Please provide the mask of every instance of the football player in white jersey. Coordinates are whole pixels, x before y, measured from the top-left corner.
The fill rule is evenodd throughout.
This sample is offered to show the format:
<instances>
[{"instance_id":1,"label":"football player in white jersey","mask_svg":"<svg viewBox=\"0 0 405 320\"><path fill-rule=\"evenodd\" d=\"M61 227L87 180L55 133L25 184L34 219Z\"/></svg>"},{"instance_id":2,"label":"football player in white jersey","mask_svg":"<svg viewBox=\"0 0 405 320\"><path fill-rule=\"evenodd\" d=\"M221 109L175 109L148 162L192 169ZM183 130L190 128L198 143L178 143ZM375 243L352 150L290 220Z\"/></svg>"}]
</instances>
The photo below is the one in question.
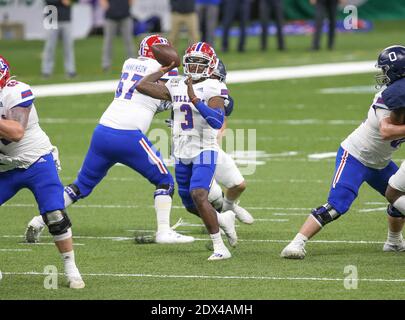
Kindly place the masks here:
<instances>
[{"instance_id":1,"label":"football player in white jersey","mask_svg":"<svg viewBox=\"0 0 405 320\"><path fill-rule=\"evenodd\" d=\"M306 253L305 248L306 242L322 229L325 225L337 219L347 211L357 196L360 187L365 181L374 189L384 196L387 188L389 179L397 172L398 166L391 160L393 152L397 150L405 138L405 128L402 116L394 110L400 105L393 107L388 104L392 97L400 94L404 96L404 89L399 93L392 90L389 82L387 87L377 93L369 110L367 119L342 142L336 157L336 165L327 203L313 210L295 237L281 252L281 257L295 259L303 259ZM404 215L400 211L405 212L405 208L399 208L395 202L387 208L389 229L388 238L383 248L384 251L405 251L405 244L401 233ZM376 66L384 71L384 66L380 63L381 57L393 55L394 50L391 46L381 52ZM401 72L405 75L405 67Z\"/></svg>"},{"instance_id":2,"label":"football player in white jersey","mask_svg":"<svg viewBox=\"0 0 405 320\"><path fill-rule=\"evenodd\" d=\"M170 213L172 205L172 198L174 191L174 181L172 176L163 161L160 154L145 135L149 128L155 114L162 105L161 101L142 94L137 89L140 79L157 70L161 66L155 59L151 47L155 44L168 44L168 40L158 35L152 35L144 38L140 45L138 58L131 58L125 61L119 83L113 100L102 116L94 131L88 152L76 180L65 188L64 196L66 206L88 196L107 174L109 169L117 163L124 164L139 173L157 188L154 193L154 202L157 219L157 231L155 237L155 242L164 244L177 243L189 243L195 241L192 236L183 236L170 228ZM29 223L28 228L33 231L30 241L37 241L42 226L41 222L36 217Z\"/></svg>"},{"instance_id":3,"label":"football player in white jersey","mask_svg":"<svg viewBox=\"0 0 405 320\"><path fill-rule=\"evenodd\" d=\"M29 189L34 195L37 202L41 220L48 228L61 255L65 268L65 272L70 288L79 289L84 288L85 284L75 263L71 226L70 220L65 210L63 194L63 186L59 178L52 153L53 147L48 137L39 125L38 116L34 104L34 95L28 85L10 78L10 67L6 59L0 56L0 205L4 204L23 188Z\"/></svg>"},{"instance_id":4,"label":"football player in white jersey","mask_svg":"<svg viewBox=\"0 0 405 320\"><path fill-rule=\"evenodd\" d=\"M156 72L142 79L138 86L139 91L152 97L172 102L174 118L172 131L173 139L173 153L175 160L176 181L178 185L178 191L183 203L187 210L201 217L212 239L214 252L207 260L220 260L230 258L231 254L222 241L219 229L219 223L227 236L231 246L235 246L237 242L237 236L235 230L235 214L230 210L219 215L208 200L208 194L214 177L219 146L217 141L218 131L223 126L224 116L224 99L228 97L226 85L215 79L209 79L217 66L218 61L214 49L208 44L201 41L192 45L187 49L183 59L184 72L187 77L172 78L164 86L155 83L161 76L173 67L174 63L169 66L162 67ZM225 229L221 220L227 220Z\"/></svg>"},{"instance_id":5,"label":"football player in white jersey","mask_svg":"<svg viewBox=\"0 0 405 320\"><path fill-rule=\"evenodd\" d=\"M255 221L251 214L237 203L239 198L246 188L246 183L244 178L232 157L220 148L218 153L217 166L215 176L208 198L215 208L220 211L224 211L232 210L235 214L237 219L243 223L247 224L251 224ZM226 99L224 108L225 112L225 117L224 124L220 130L218 137L219 141L221 139L227 124L227 119L233 111L234 103L232 98L228 93L228 98ZM218 66L214 71L211 77L225 83L227 74L225 64L219 59ZM224 196L221 188L218 183L225 187L226 191Z\"/></svg>"}]
</instances>

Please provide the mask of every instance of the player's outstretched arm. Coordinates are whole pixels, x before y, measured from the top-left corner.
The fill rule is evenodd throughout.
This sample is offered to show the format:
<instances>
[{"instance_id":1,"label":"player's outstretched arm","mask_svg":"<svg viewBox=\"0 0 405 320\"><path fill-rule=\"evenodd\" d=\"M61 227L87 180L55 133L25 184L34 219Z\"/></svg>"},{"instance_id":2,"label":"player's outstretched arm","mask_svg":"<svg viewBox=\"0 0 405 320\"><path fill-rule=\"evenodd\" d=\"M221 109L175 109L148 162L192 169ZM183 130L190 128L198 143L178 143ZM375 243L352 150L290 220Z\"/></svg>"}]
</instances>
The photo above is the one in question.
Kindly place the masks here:
<instances>
[{"instance_id":1,"label":"player's outstretched arm","mask_svg":"<svg viewBox=\"0 0 405 320\"><path fill-rule=\"evenodd\" d=\"M153 73L146 76L138 83L136 90L141 93L149 96L156 99L171 101L171 95L167 87L156 82L166 73L173 69L175 65L173 61L169 66L165 66L161 67L158 71Z\"/></svg>"},{"instance_id":2,"label":"player's outstretched arm","mask_svg":"<svg viewBox=\"0 0 405 320\"><path fill-rule=\"evenodd\" d=\"M0 137L13 142L17 142L21 140L24 136L27 125L31 107L15 107L10 110L10 113L7 119L0 119Z\"/></svg>"},{"instance_id":3,"label":"player's outstretched arm","mask_svg":"<svg viewBox=\"0 0 405 320\"><path fill-rule=\"evenodd\" d=\"M380 134L384 140L393 140L403 138L405 138L405 126L404 121L405 113L405 109L399 109L391 111L390 116L385 118L380 121Z\"/></svg>"}]
</instances>

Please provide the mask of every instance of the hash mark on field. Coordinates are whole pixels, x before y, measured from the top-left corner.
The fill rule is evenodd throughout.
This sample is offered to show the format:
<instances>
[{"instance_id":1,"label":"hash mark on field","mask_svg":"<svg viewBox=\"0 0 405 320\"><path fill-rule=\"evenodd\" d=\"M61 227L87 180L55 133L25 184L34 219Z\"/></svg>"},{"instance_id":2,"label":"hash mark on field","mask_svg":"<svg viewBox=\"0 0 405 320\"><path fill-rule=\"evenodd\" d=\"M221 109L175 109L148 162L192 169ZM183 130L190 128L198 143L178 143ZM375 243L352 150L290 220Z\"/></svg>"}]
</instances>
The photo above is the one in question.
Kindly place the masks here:
<instances>
[{"instance_id":1,"label":"hash mark on field","mask_svg":"<svg viewBox=\"0 0 405 320\"><path fill-rule=\"evenodd\" d=\"M290 220L288 219L269 219L265 218L261 219L262 218L257 219L256 217L255 222L257 221L262 222L286 222Z\"/></svg>"},{"instance_id":2,"label":"hash mark on field","mask_svg":"<svg viewBox=\"0 0 405 320\"><path fill-rule=\"evenodd\" d=\"M88 277L107 277L130 278L152 278L185 279L207 279L230 280L258 280L281 281L319 281L340 282L346 280L343 278L314 277L291 277L269 276L256 276L226 275L222 276L216 275L192 275L160 274L137 274L103 273L86 273L81 276ZM388 282L401 283L405 282L405 279L392 279L370 278L361 278L357 281L368 282ZM15 276L13 275L34 276L47 276L48 274L41 272L3 272L4 275L8 275ZM63 273L59 273L60 277L64 275Z\"/></svg>"}]
</instances>

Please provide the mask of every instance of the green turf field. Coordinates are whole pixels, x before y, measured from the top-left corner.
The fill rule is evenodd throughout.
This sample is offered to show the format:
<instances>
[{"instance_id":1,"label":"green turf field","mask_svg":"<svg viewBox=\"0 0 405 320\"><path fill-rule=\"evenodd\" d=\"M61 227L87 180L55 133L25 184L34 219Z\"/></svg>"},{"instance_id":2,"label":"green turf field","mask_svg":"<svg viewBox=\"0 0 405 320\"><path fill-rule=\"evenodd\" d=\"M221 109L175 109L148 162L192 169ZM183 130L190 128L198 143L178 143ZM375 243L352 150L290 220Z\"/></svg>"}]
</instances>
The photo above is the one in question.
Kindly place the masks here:
<instances>
[{"instance_id":1,"label":"green turf field","mask_svg":"<svg viewBox=\"0 0 405 320\"><path fill-rule=\"evenodd\" d=\"M46 231L39 246L21 243L26 224L36 212L34 197L27 191L22 191L1 209L0 238L0 270L4 273L0 285L0 299L404 299L403 283L405 279L405 254L382 253L382 245L386 238L387 228L384 198L367 186L363 186L353 207L344 217L329 225L307 245L307 256L303 261L285 260L279 257L281 250L296 233L311 209L325 202L334 168L334 158L311 160L307 155L337 151L340 143L365 117L373 96L373 92L324 94L322 89L374 85L373 74L354 75L229 85L236 106L228 127L236 129L257 129L257 150L266 154L253 175L246 176L248 187L241 200L241 205L249 210L257 220L252 226L238 224L237 230L240 240L237 248L231 250L233 259L217 262L207 262L209 252L205 246L209 239L200 226L182 226L177 230L203 240L184 245L135 244L132 238L135 230L154 230L153 187L128 168L115 166L90 197L69 208L76 245L76 259L86 284L85 290L74 291L66 287L64 277L59 275L59 290L44 290L44 275L26 273L42 273L46 265L54 265L63 273L63 265ZM59 148L63 168L61 178L65 184L72 182L86 153L93 128L112 98L111 94L42 98L36 102L43 128ZM304 47L310 38L299 37L289 38L290 51L284 55L273 51L263 55L255 49L255 39L250 40L250 49L246 55L231 53L222 58L233 69L302 64L318 62L374 59L379 51L386 46L401 41L403 24L396 22L378 26L377 31L369 34L340 36L338 50L330 55L326 52L311 54ZM40 43L28 43L27 51L35 59L24 59L25 43L10 43L5 52L23 82L44 83L37 75ZM100 38L78 43L78 60L84 71L79 80L111 79L116 75L101 75L97 58L92 60L88 49L100 47ZM172 224L181 218L192 224L201 224L199 220L182 209L179 197L175 194ZM357 289L347 290L344 286L344 268L349 265L357 266L359 280ZM164 124L165 114L160 114L152 127L167 130ZM398 165L405 156L402 149L395 156ZM54 81L64 81L60 69Z\"/></svg>"}]
</instances>

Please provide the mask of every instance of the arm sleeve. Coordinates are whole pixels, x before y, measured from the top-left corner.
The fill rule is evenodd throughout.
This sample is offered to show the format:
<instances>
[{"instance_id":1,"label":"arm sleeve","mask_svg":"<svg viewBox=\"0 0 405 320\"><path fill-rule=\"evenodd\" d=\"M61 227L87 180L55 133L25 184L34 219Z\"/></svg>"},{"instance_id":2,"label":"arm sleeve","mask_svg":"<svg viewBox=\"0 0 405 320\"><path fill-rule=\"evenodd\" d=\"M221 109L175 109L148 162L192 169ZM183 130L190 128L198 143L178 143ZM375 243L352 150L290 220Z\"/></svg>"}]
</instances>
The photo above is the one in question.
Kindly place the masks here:
<instances>
[{"instance_id":1,"label":"arm sleeve","mask_svg":"<svg viewBox=\"0 0 405 320\"><path fill-rule=\"evenodd\" d=\"M225 99L225 108L224 106L225 112L225 116L228 117L232 114L234 106L234 101L232 97L228 95L228 97L229 98Z\"/></svg>"},{"instance_id":2,"label":"arm sleeve","mask_svg":"<svg viewBox=\"0 0 405 320\"><path fill-rule=\"evenodd\" d=\"M223 109L215 108L215 109L208 106L203 102L200 100L195 106L202 116L212 128L216 129L220 129L223 126L225 114Z\"/></svg>"},{"instance_id":3,"label":"arm sleeve","mask_svg":"<svg viewBox=\"0 0 405 320\"><path fill-rule=\"evenodd\" d=\"M385 105L391 110L402 108L405 108L405 84L404 79L402 79L395 82L391 85L386 88L382 93L381 96Z\"/></svg>"}]
</instances>

